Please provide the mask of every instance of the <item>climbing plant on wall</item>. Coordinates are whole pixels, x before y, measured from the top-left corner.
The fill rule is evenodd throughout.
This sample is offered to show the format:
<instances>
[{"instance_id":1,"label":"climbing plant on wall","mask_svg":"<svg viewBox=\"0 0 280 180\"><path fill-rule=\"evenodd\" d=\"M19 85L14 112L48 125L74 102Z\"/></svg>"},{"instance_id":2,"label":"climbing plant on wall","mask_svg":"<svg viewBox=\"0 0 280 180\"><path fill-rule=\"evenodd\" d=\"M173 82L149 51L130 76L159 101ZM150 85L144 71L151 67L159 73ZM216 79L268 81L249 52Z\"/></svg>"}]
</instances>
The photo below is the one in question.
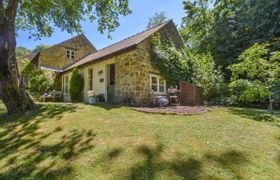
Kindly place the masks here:
<instances>
[{"instance_id":1,"label":"climbing plant on wall","mask_svg":"<svg viewBox=\"0 0 280 180\"><path fill-rule=\"evenodd\" d=\"M152 63L161 73L162 75L166 80L169 85L173 85L177 84L181 81L185 81L192 82L192 68L193 64L189 58L188 57L186 51L186 49L182 48L176 48L175 44L173 43L171 39L167 39L163 40L160 35L161 34L157 33L151 38L151 45Z\"/></svg>"}]
</instances>

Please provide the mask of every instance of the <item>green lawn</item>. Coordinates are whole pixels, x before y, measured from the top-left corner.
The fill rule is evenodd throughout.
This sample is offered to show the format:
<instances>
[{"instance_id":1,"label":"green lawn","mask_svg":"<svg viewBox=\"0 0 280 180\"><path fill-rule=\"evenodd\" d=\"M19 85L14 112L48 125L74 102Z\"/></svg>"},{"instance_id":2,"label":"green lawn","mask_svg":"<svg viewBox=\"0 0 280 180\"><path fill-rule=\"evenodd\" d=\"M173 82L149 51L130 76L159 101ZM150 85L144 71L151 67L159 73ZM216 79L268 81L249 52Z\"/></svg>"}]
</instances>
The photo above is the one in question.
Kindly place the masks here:
<instances>
[{"instance_id":1,"label":"green lawn","mask_svg":"<svg viewBox=\"0 0 280 180\"><path fill-rule=\"evenodd\" d=\"M0 179L125 179L247 179L278 179L280 175L280 112L273 117L260 110L232 108L215 108L210 112L204 114L191 116L173 115L163 115L147 114L134 111L127 107L92 106L81 104L45 104L39 109L28 113L22 117L7 117L4 106L0 104Z\"/></svg>"}]
</instances>

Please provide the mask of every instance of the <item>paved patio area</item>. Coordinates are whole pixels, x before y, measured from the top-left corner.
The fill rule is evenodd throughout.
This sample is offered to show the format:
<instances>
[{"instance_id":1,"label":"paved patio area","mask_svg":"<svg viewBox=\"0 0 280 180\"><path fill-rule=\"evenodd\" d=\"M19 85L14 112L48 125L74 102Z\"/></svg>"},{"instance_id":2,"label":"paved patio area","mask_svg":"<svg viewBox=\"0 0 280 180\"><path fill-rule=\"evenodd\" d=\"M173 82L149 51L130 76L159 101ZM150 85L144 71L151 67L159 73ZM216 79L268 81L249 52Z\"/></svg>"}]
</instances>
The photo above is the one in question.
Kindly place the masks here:
<instances>
[{"instance_id":1,"label":"paved patio area","mask_svg":"<svg viewBox=\"0 0 280 180\"><path fill-rule=\"evenodd\" d=\"M133 109L140 112L152 113L159 114L179 114L184 115L199 114L204 113L210 110L209 109L203 106L193 106L195 107L187 106L171 106L169 107L138 107Z\"/></svg>"}]
</instances>

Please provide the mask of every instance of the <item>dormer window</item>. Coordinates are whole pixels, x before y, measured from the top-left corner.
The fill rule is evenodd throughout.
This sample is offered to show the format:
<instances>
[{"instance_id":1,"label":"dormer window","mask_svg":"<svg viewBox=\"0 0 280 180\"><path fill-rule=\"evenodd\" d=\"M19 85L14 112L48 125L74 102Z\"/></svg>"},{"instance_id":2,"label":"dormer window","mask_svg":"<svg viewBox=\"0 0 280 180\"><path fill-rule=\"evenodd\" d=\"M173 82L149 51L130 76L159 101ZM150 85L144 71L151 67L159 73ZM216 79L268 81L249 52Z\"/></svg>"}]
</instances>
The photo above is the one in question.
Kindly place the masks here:
<instances>
[{"instance_id":1,"label":"dormer window","mask_svg":"<svg viewBox=\"0 0 280 180\"><path fill-rule=\"evenodd\" d=\"M66 55L67 59L74 60L75 60L75 51L73 50L67 49L66 51Z\"/></svg>"}]
</instances>

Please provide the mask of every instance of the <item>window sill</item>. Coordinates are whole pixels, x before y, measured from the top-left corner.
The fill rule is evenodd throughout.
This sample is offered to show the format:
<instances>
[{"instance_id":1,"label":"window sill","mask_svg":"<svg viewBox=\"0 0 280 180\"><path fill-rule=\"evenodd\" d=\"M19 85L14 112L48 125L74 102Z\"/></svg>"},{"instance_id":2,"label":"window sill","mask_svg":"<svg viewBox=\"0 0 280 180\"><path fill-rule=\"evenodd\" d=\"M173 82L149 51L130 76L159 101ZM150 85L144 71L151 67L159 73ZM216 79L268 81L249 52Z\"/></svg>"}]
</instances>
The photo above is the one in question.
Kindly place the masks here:
<instances>
[{"instance_id":1,"label":"window sill","mask_svg":"<svg viewBox=\"0 0 280 180\"><path fill-rule=\"evenodd\" d=\"M150 94L161 95L167 95L167 93L165 92L158 92L152 91L154 92Z\"/></svg>"}]
</instances>

